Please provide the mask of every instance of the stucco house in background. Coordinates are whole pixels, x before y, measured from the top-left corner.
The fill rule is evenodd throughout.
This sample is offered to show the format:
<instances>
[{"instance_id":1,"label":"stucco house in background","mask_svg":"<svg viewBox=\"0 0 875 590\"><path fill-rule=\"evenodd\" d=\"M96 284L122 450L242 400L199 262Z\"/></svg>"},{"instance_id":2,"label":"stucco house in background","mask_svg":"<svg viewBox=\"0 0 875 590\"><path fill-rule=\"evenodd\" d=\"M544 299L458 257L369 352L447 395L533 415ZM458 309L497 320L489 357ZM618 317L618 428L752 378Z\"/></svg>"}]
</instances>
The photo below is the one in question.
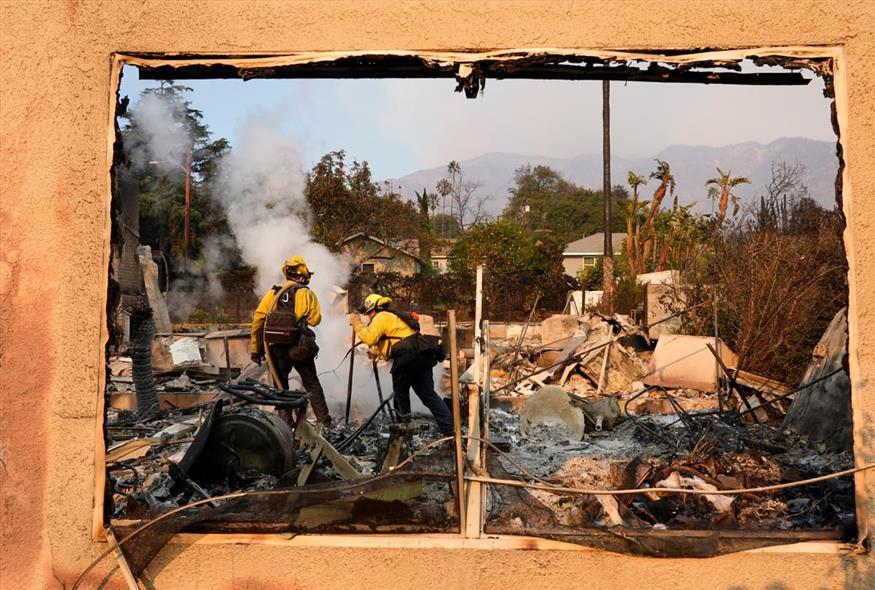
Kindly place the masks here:
<instances>
[{"instance_id":1,"label":"stucco house in background","mask_svg":"<svg viewBox=\"0 0 875 590\"><path fill-rule=\"evenodd\" d=\"M596 266L598 259L602 257L604 252L604 233L599 232L569 243L563 252L563 264L566 274L576 278L579 272ZM612 243L614 254L618 255L622 253L622 245L626 237L626 233L612 233Z\"/></svg>"},{"instance_id":2,"label":"stucco house in background","mask_svg":"<svg viewBox=\"0 0 875 590\"><path fill-rule=\"evenodd\" d=\"M358 232L347 238L340 244L340 251L349 261L351 266L355 271L365 273L395 273L405 276L410 276L420 273L422 268L422 263L412 248L417 247L415 241L405 240L394 242L389 242L366 234L362 232Z\"/></svg>"},{"instance_id":3,"label":"stucco house in background","mask_svg":"<svg viewBox=\"0 0 875 590\"><path fill-rule=\"evenodd\" d=\"M449 265L450 253L455 244L456 240L454 239L448 239L439 242L432 247L431 252L431 256L432 266L436 274L446 274L449 270Z\"/></svg>"}]
</instances>

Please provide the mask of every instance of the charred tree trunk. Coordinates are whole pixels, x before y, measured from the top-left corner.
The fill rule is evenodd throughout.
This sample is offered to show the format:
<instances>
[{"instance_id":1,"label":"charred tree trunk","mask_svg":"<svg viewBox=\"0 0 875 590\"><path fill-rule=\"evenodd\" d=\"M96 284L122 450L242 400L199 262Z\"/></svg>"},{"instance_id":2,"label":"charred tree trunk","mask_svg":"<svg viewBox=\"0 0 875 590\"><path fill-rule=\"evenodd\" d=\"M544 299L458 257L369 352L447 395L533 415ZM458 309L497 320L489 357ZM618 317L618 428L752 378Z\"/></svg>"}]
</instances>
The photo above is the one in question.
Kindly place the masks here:
<instances>
[{"instance_id":1,"label":"charred tree trunk","mask_svg":"<svg viewBox=\"0 0 875 590\"><path fill-rule=\"evenodd\" d=\"M136 395L138 417L147 418L154 416L159 411L159 402L151 362L152 343L155 335L155 325L151 309L145 301L142 301L131 310L131 342L132 374Z\"/></svg>"}]
</instances>

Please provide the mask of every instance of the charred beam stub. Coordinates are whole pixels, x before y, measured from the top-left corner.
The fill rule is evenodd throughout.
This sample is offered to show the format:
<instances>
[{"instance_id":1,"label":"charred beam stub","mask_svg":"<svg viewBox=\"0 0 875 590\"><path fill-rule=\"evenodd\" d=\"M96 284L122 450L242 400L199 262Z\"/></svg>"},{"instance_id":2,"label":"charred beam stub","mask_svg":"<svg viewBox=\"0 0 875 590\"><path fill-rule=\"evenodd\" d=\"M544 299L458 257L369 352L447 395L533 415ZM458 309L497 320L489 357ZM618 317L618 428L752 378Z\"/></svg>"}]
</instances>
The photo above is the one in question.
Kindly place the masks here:
<instances>
[{"instance_id":1,"label":"charred beam stub","mask_svg":"<svg viewBox=\"0 0 875 590\"><path fill-rule=\"evenodd\" d=\"M131 318L132 348L131 352L132 366L132 375L135 387L137 403L137 414L142 418L148 418L157 414L159 410L159 403L151 361L152 345L155 334L155 326L152 311L144 297L131 307Z\"/></svg>"}]
</instances>

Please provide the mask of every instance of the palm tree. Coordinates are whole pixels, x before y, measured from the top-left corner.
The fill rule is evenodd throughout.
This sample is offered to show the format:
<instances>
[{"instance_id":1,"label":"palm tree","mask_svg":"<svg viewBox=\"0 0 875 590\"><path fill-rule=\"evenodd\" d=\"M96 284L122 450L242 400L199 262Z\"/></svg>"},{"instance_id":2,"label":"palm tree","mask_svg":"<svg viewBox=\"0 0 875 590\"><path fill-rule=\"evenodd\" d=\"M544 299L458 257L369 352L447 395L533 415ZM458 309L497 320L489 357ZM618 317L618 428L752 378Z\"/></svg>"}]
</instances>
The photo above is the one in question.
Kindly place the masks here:
<instances>
[{"instance_id":1,"label":"palm tree","mask_svg":"<svg viewBox=\"0 0 875 590\"><path fill-rule=\"evenodd\" d=\"M660 183L654 192L649 215L646 223L648 230L646 234L646 239L643 245L641 259L646 264L652 251L655 256L656 241L657 237L654 222L666 193L674 195L675 189L675 180L671 172L670 166L666 161L655 159L658 165L656 171L650 174L650 178L658 179Z\"/></svg>"},{"instance_id":2,"label":"palm tree","mask_svg":"<svg viewBox=\"0 0 875 590\"><path fill-rule=\"evenodd\" d=\"M732 200L734 207L733 215L737 214L738 206L738 202L737 197L731 192L734 187L741 184L750 184L749 178L743 177L731 177L731 171L723 172L718 166L717 170L719 177L713 178L706 181L705 185L719 189L720 193L720 198L717 219L717 226L721 225L725 218L730 200ZM709 190L709 196L715 194Z\"/></svg>"},{"instance_id":3,"label":"palm tree","mask_svg":"<svg viewBox=\"0 0 875 590\"><path fill-rule=\"evenodd\" d=\"M640 250L639 235L640 231L639 218L640 214L646 209L647 201L641 203L639 200L639 187L647 184L646 177L637 175L632 171L628 171L628 183L632 189L633 197L632 202L620 207L626 216L627 222L627 237L626 242L627 258L630 268L634 273L638 274L638 261L640 257Z\"/></svg>"},{"instance_id":4,"label":"palm tree","mask_svg":"<svg viewBox=\"0 0 875 590\"><path fill-rule=\"evenodd\" d=\"M661 182L654 193L651 207L650 218L652 219L659 210L661 203L667 192L674 195L676 185L674 176L672 175L669 164L663 160L655 159L658 165L656 171L650 174L651 178L657 179Z\"/></svg>"},{"instance_id":5,"label":"palm tree","mask_svg":"<svg viewBox=\"0 0 875 590\"><path fill-rule=\"evenodd\" d=\"M627 237L625 241L626 255L629 268L632 273L638 274L642 271L640 263L641 254L640 249L640 232L641 220L650 202L639 200L639 187L647 183L646 178L637 175L630 171L628 181L633 193L633 199L629 201L618 203L620 210L626 218L627 232Z\"/></svg>"},{"instance_id":6,"label":"palm tree","mask_svg":"<svg viewBox=\"0 0 875 590\"><path fill-rule=\"evenodd\" d=\"M639 187L647 184L647 180L646 177L637 175L632 171L628 171L628 183L632 190L633 196L633 201L637 202L639 198Z\"/></svg>"}]
</instances>

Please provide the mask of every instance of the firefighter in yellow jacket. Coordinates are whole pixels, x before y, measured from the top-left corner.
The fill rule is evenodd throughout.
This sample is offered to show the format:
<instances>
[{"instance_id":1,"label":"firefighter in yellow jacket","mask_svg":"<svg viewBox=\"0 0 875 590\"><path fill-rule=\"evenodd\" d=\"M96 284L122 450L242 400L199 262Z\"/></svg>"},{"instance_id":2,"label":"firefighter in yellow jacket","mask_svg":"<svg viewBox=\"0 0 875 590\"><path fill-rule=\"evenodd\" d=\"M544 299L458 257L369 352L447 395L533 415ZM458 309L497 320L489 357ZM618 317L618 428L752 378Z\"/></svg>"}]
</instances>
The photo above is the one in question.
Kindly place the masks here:
<instances>
[{"instance_id":1,"label":"firefighter in yellow jacket","mask_svg":"<svg viewBox=\"0 0 875 590\"><path fill-rule=\"evenodd\" d=\"M315 335L309 327L318 325L321 321L320 305L315 295L307 286L312 274L302 257L296 255L283 263L282 272L287 281L282 285L273 287L264 295L253 316L250 347L251 359L260 365L266 354L273 378L284 390L289 388L289 373L293 369L299 373L304 388L310 395L310 404L317 420L326 430L332 423L321 384L316 373L315 360L318 349L315 342Z\"/></svg>"},{"instance_id":2,"label":"firefighter in yellow jacket","mask_svg":"<svg viewBox=\"0 0 875 590\"><path fill-rule=\"evenodd\" d=\"M390 310L391 299L377 294L371 294L365 300L362 310L370 319L368 326L362 325L358 314L350 314L349 321L359 339L369 346L375 348L380 357L392 360L392 373L395 410L404 417L411 415L410 396L409 392L411 387L422 402L431 412L442 434L446 436L453 435L453 420L447 406L435 391L432 369L435 364L410 345L412 338L419 333L418 320L409 313Z\"/></svg>"}]
</instances>

